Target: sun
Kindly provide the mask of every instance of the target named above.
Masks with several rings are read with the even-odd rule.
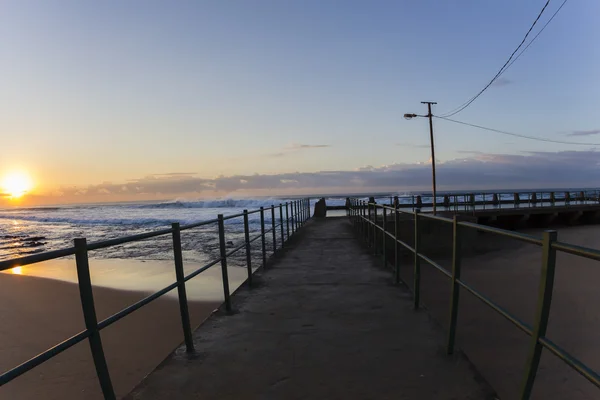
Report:
[[[32,189],[33,185],[32,181],[28,174],[24,172],[18,171],[20,172],[12,172],[7,174],[2,180],[1,185],[2,193],[10,198],[16,199],[21,197]]]

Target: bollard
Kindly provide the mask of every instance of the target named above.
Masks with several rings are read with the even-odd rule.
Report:
[[[185,343],[187,353],[194,353],[194,348],[188,306],[185,283],[183,264],[180,228],[180,223],[172,223],[172,231],[173,247],[176,278],[178,285],[177,287],[179,304]]]
[[[248,210],[243,210],[244,233],[245,235],[246,258],[248,278],[248,285],[251,289],[252,285],[252,278],[251,255],[251,248],[249,231],[249,227]]]
[[[87,242],[85,238],[76,238],[74,242],[78,283],[86,330],[90,332],[89,343],[96,371],[100,384],[104,398],[108,400],[114,400],[116,399],[104,353],[98,325],[93,296],[89,267],[89,263],[87,247]]]
[[[227,264],[226,255],[226,248],[224,226],[224,222],[223,215],[219,213],[218,218],[219,240],[222,276],[224,293],[224,300],[227,313],[232,311],[228,278]]]
[[[454,350],[459,300],[460,286],[456,280],[460,280],[461,264],[461,247],[460,228],[457,216],[454,216],[453,225],[453,247],[452,264],[451,291],[450,310],[449,327],[447,347],[447,354],[453,354]]]

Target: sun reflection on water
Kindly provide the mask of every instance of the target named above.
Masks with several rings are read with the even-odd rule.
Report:
[[[20,266],[18,266],[11,269],[12,274],[22,275],[22,267]]]

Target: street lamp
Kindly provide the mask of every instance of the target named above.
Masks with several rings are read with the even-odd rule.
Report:
[[[408,120],[417,117],[424,117],[429,118],[430,134],[431,152],[432,174],[433,198],[433,214],[436,215],[436,183],[435,160],[434,141],[433,132],[433,128],[431,106],[433,104],[438,104],[435,102],[420,102],[428,105],[428,115],[420,115],[408,113],[404,114],[404,118]]]

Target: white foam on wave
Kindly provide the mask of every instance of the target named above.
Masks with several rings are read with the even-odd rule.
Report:
[[[179,199],[167,202],[147,204],[141,204],[129,206],[129,207],[147,209],[158,209],[163,208],[167,209],[178,208],[236,208],[254,210],[263,207],[269,207],[272,205],[276,205],[283,204],[292,200],[286,199],[276,199],[272,198],[266,199],[246,199],[226,198],[224,199],[198,200],[187,200]]]

